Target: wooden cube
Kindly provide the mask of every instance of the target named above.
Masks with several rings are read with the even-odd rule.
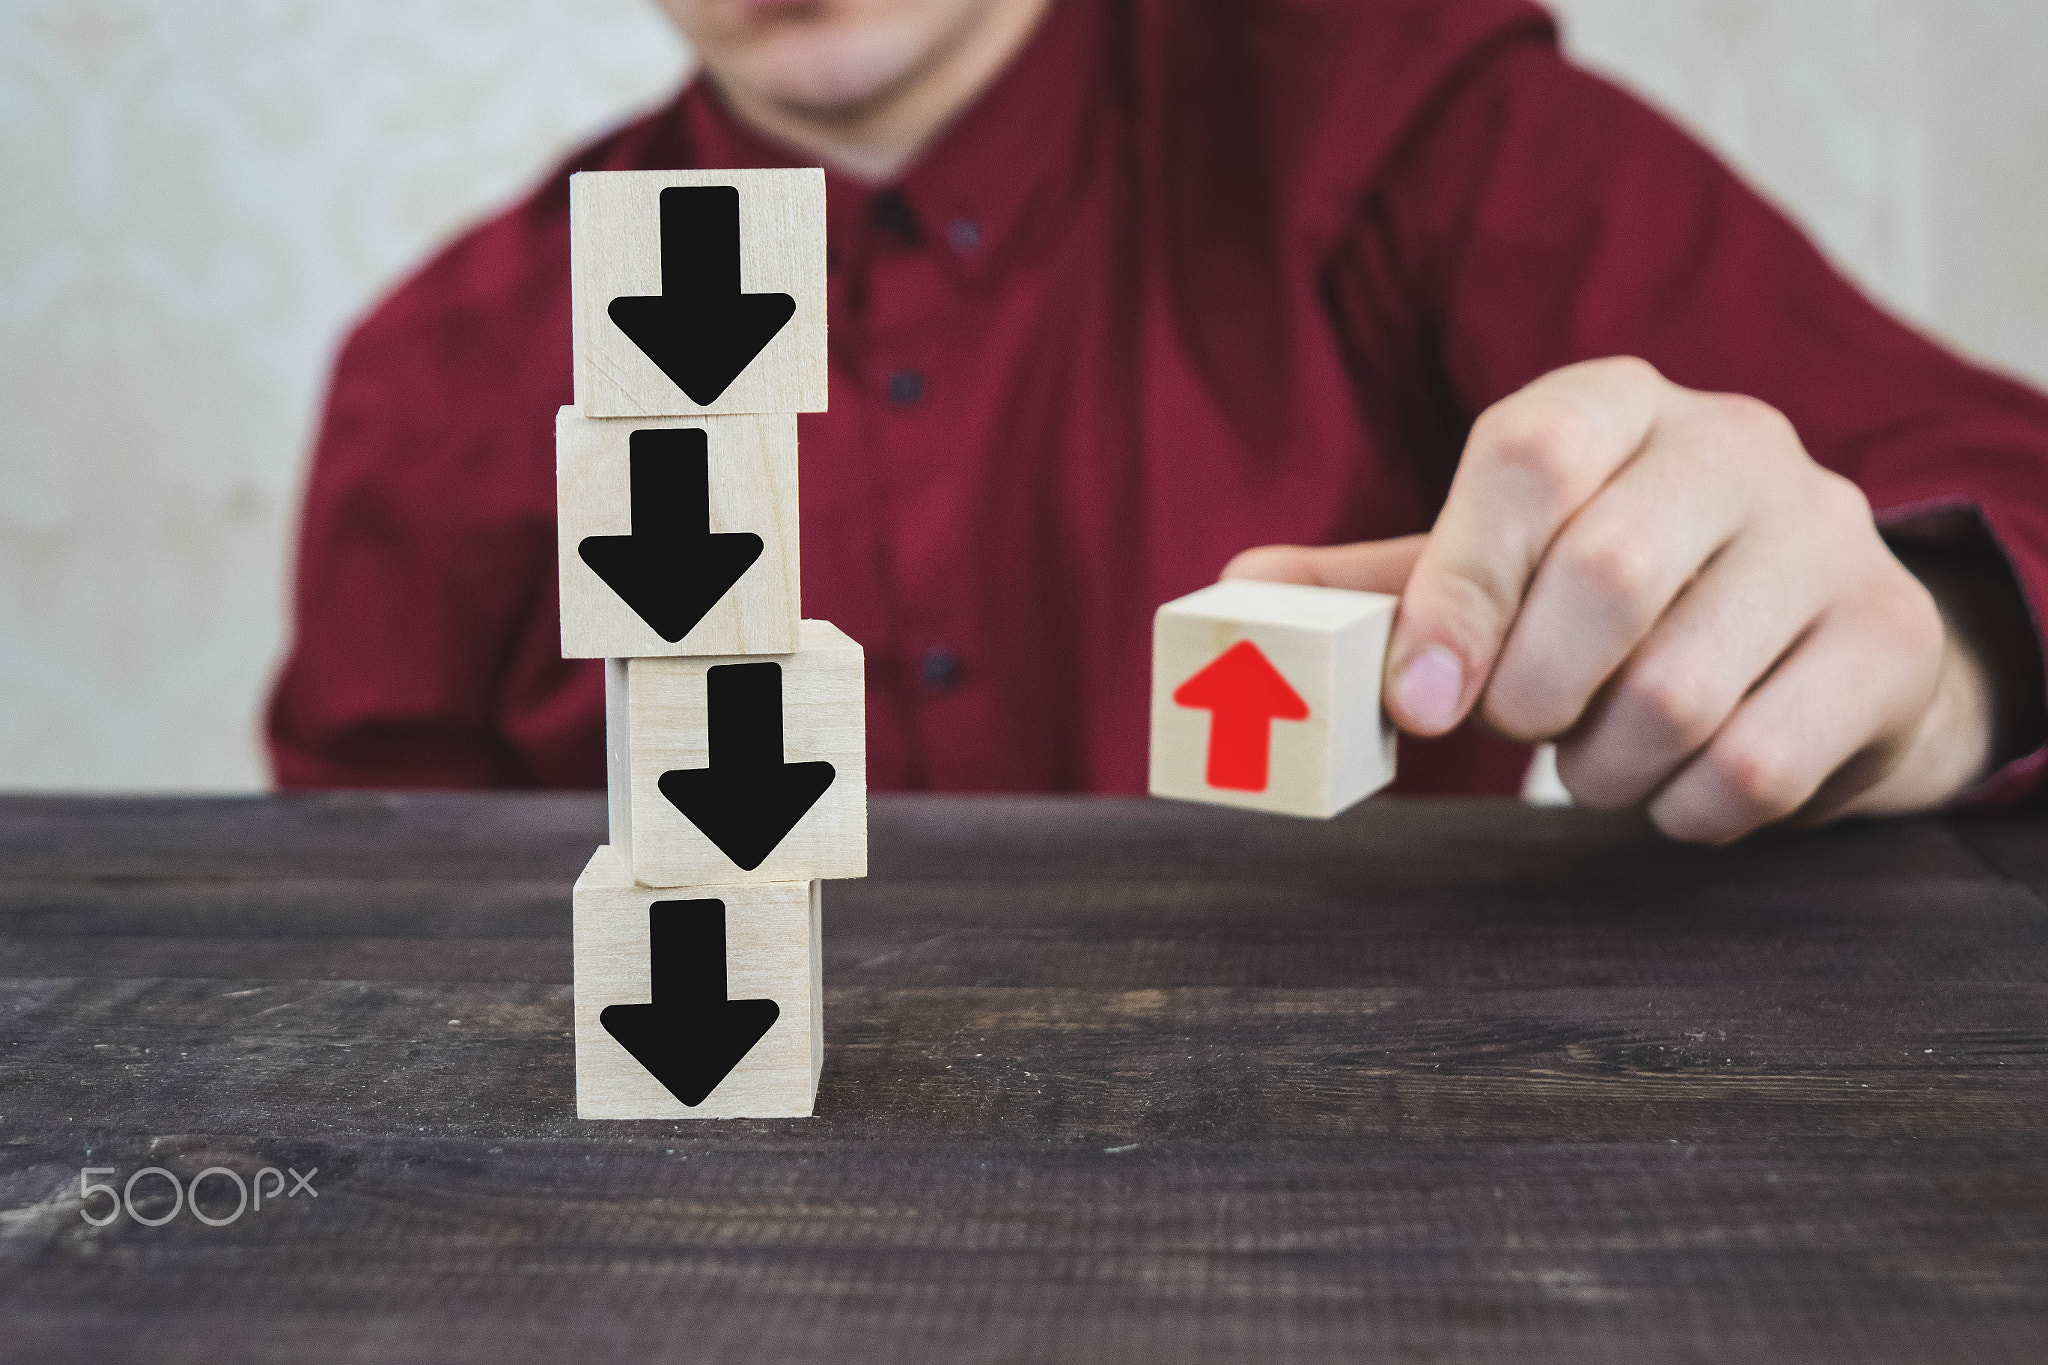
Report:
[[[773,656],[634,658],[624,662],[623,735],[612,735],[607,748],[623,758],[626,781],[613,784],[629,846],[621,850],[636,880],[652,886],[739,884],[866,876],[867,861],[863,653],[860,646],[827,622],[802,621],[797,651]]]
[[[796,416],[787,414],[692,418],[591,419],[563,407],[557,417],[558,553],[563,656],[572,658],[783,653],[795,650],[800,603]]]
[[[570,178],[573,342],[575,406],[588,418],[822,411],[827,405],[826,294],[826,201],[823,171],[814,169],[580,172]]]
[[[1161,606],[1155,618],[1149,791],[1154,795],[1320,818],[1333,816],[1386,784],[1395,772],[1395,733],[1379,705],[1384,659],[1397,599],[1383,594],[1230,579]]]
[[[574,1036],[578,1117],[588,1119],[762,1118],[808,1116],[812,1111],[822,1060],[820,893],[815,881],[657,889],[634,883],[614,849],[598,848],[573,891]]]

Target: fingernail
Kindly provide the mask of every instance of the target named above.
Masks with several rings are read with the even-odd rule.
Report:
[[[1448,728],[1454,717],[1462,692],[1462,666],[1456,655],[1442,646],[1432,646],[1410,661],[1401,674],[1395,687],[1395,697],[1401,709],[1411,721],[1430,729]]]

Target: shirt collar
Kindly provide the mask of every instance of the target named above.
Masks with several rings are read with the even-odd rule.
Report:
[[[887,203],[878,214],[874,201],[892,195],[908,206],[915,232],[972,278],[1002,259],[1077,179],[1081,146],[1104,91],[1103,73],[1109,58],[1109,26],[1105,0],[1054,0],[1038,29],[998,78],[892,182],[872,186],[827,169],[829,249],[841,260],[851,257],[891,214]],[[699,78],[686,92],[679,111],[696,166],[744,169],[816,164],[808,154],[783,146],[744,125],[728,111],[708,81]]]

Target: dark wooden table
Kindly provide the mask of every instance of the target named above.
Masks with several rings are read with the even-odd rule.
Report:
[[[1160,1362],[1333,1360],[1587,1362],[2048,1360],[2048,826],[2038,817],[1922,822],[1757,840],[1727,854],[1667,847],[1629,820],[1495,804],[1374,804],[1328,825],[1135,801],[878,800],[872,879],[826,889],[827,1061],[815,1120],[601,1125],[573,1117],[568,884],[603,831],[598,798],[350,795],[298,800],[0,800],[0,1358],[151,1361],[535,1360]],[[80,1195],[82,1167],[117,1185],[153,1165],[186,1180],[208,1167],[313,1171],[312,1188],[211,1227],[185,1208],[154,1228]],[[131,1187],[135,1214],[154,1221],[175,1210],[168,1179],[150,1174]],[[203,1183],[199,1211],[221,1222],[238,1206],[229,1176]]]

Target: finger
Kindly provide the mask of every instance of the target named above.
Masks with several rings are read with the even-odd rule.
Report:
[[[1536,568],[1556,533],[1644,443],[1653,428],[1665,382],[1643,361],[1615,360],[1586,363],[1555,372],[1486,411],[1475,425],[1440,516],[1406,586],[1391,645],[1387,706],[1401,727],[1425,736],[1446,732],[1465,718],[1486,682]]]
[[[1575,800],[1594,809],[1623,809],[1641,804],[1711,741],[1748,694],[1810,629],[1843,587],[1855,548],[1846,529],[1854,519],[1824,515],[1816,499],[1859,497],[1853,489],[1827,480],[1807,494],[1798,526],[1784,523],[1785,512],[1759,522],[1726,546],[1682,593],[1595,700],[1583,720],[1558,744],[1558,773]]]
[[[1278,545],[1258,547],[1240,553],[1224,568],[1222,579],[1247,579],[1400,594],[1428,538],[1419,534],[1392,539],[1325,547]]]
[[[1648,446],[1623,468],[1558,533],[1537,570],[1480,703],[1487,722],[1508,736],[1535,742],[1564,734],[1577,723],[1606,681],[1637,648],[1702,567],[1733,540],[1744,520],[1749,498],[1742,480],[1731,479],[1700,449],[1709,436],[1694,423],[1661,420]]]
[[[1710,744],[1650,801],[1649,815],[1672,838],[1725,845],[1759,827],[1792,816],[1813,799],[1830,777],[1854,761],[1869,781],[1880,777],[1910,738],[1913,721],[1924,712],[1938,676],[1940,648],[1896,629],[1895,613],[1849,603],[1828,612],[1732,716]]]
[[[1821,824],[1846,815],[1899,815],[1930,809],[1989,771],[1991,752],[1988,712],[1974,709],[1982,697],[1970,697],[1969,656],[1950,635],[1951,622],[1936,604],[1935,594],[1901,564],[1895,574],[1903,589],[1871,608],[1869,629],[1897,650],[1920,641],[1920,658],[1937,660],[1920,676],[1932,675],[1928,701],[1916,720],[1887,742],[1871,745],[1833,773],[1788,823],[1801,826]],[[1928,763],[1922,749],[1931,728],[1945,739],[1937,741],[1944,763]],[[1975,714],[1958,733],[1948,728],[1957,707]],[[1961,734],[1983,737],[1975,754]]]

